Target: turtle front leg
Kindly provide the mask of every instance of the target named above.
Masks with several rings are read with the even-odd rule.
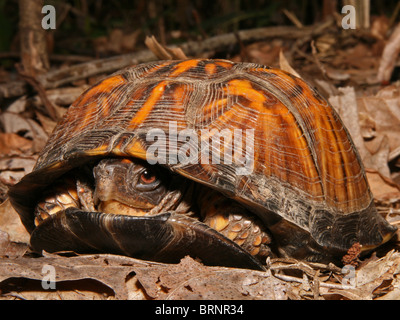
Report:
[[[45,193],[43,197],[38,203],[35,209],[34,213],[35,217],[34,221],[36,227],[46,219],[60,211],[65,210],[70,207],[79,208],[81,207],[80,201],[77,190],[76,180],[73,178],[66,178],[66,179],[55,184]]]
[[[76,208],[88,211],[96,211],[93,199],[93,186],[86,175],[83,172],[79,171],[68,177],[61,179],[51,186],[36,206],[34,214],[35,216],[35,225],[37,226],[51,215],[68,208]]]
[[[236,243],[253,256],[265,262],[265,258],[271,255],[271,251],[268,245],[272,242],[271,237],[269,233],[258,218],[247,210],[241,205],[231,199],[225,197],[218,192],[207,189],[200,198],[199,206],[201,211],[202,221],[223,235]]]

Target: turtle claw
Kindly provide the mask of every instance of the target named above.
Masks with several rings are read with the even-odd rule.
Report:
[[[34,250],[45,250],[49,252],[66,251],[73,251],[81,253],[103,252],[126,255],[141,259],[167,263],[177,263],[187,255],[199,259],[206,265],[245,268],[259,270],[264,270],[263,265],[238,245],[232,241],[200,221],[184,215],[172,212],[168,212],[150,216],[135,216],[117,215],[98,212],[89,212],[80,210],[76,208],[69,208],[53,215],[46,219],[35,228],[31,235],[31,245]]]

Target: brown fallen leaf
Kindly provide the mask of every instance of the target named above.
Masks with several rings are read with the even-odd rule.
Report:
[[[189,257],[185,258],[178,264],[164,264],[107,254],[85,255],[68,257],[45,253],[41,258],[21,257],[12,259],[0,258],[0,299],[20,298],[27,299],[173,299],[217,299],[221,300],[266,299],[367,299],[382,298],[399,285],[398,275],[400,271],[400,253],[393,250],[380,259],[372,258],[358,269],[354,269],[350,274],[335,266],[309,263],[292,259],[274,259],[270,261],[270,271],[263,272],[243,269],[204,266]],[[43,285],[42,280],[49,281],[49,269],[52,273],[53,291]]]
[[[46,94],[51,102],[55,105],[57,112],[58,117],[61,118],[66,109],[58,106],[68,106],[74,102],[89,86],[86,82],[84,84],[78,87],[66,87],[51,89],[46,90]],[[35,95],[37,96],[32,97],[32,104],[38,108],[44,105],[43,104],[39,96]]]
[[[367,300],[383,298],[390,293],[392,289],[398,287],[400,284],[400,280],[398,276],[400,272],[400,253],[393,250],[381,259],[371,261],[358,270],[353,270],[344,276],[350,277],[347,286],[331,288],[327,287],[321,287],[321,295],[327,299],[334,297],[334,299]],[[390,286],[379,292],[379,288],[385,283],[390,283]]]
[[[14,184],[20,180],[23,176],[32,171],[36,161],[37,156],[16,156],[8,157],[0,158],[0,180],[2,184],[9,186]]]
[[[37,258],[21,257],[13,259],[0,259],[0,298],[9,298],[6,294],[12,292],[19,297],[29,298],[42,297],[49,299],[71,298],[72,285],[67,289],[63,288],[66,282],[75,283],[78,288],[82,280],[90,279],[91,289],[86,288],[84,298],[97,299],[102,298],[92,293],[108,294],[106,298],[121,299],[261,299],[286,299],[285,293],[286,283],[275,278],[268,273],[258,272],[252,272],[248,270],[212,267],[206,267],[190,258],[185,258],[180,264],[172,265],[143,261],[131,258],[106,254],[96,255],[85,255],[73,257],[66,257],[47,254],[43,257]],[[40,286],[40,282],[45,278],[47,270],[53,270],[55,292]],[[26,288],[18,281],[18,287],[12,285],[12,278],[26,279],[31,286],[32,282],[36,284],[34,290],[30,287]],[[104,286],[110,289],[104,291]]]
[[[362,139],[358,112],[357,103],[355,91],[353,87],[346,87],[344,88],[338,88],[339,94],[334,96],[330,96],[328,100],[331,104],[336,110],[339,114],[350,134],[358,150],[363,161],[371,156],[368,151],[365,147],[363,137]]]
[[[0,204],[0,230],[8,234],[9,240],[15,242],[19,242],[28,244],[29,242],[30,236],[23,225],[20,219],[18,214],[12,206],[8,199]]]
[[[151,297],[155,299],[182,300],[205,299],[230,300],[259,299],[278,300],[287,299],[286,293],[287,285],[285,282],[273,277],[269,272],[261,272],[239,269],[216,267],[207,267],[189,257],[185,257],[179,265],[157,265],[149,267],[135,267],[136,276],[146,292]]]
[[[384,40],[389,29],[390,21],[389,23],[389,18],[384,15],[380,15],[380,16],[371,17],[372,22],[371,25],[371,35],[375,37],[380,40]]]
[[[372,170],[367,170],[367,178],[372,192],[374,196],[377,200],[386,199],[388,194],[395,194],[400,192],[399,187],[393,181],[386,177],[379,174],[379,172]]]
[[[369,126],[374,128],[375,134],[375,138],[385,135],[388,137],[390,152],[400,147],[400,87],[395,84],[390,86],[386,87],[381,90],[374,96],[364,96],[357,98],[357,104],[360,112],[364,113],[369,115]],[[367,147],[373,149],[374,147],[372,139],[367,145]]]
[[[13,258],[20,257],[24,255],[28,248],[28,244],[27,243],[23,243],[10,241],[9,235],[5,232],[0,230],[0,258],[2,257]]]
[[[18,154],[19,155],[22,153],[27,153],[31,150],[32,146],[32,141],[28,139],[22,137],[15,133],[0,133],[0,154],[3,155],[14,155]]]
[[[46,142],[48,138],[48,136],[40,125],[33,120],[14,113],[9,112],[5,112],[0,114],[0,123],[3,128],[5,133],[24,133],[24,137],[27,138],[32,139],[32,152],[37,152],[41,150]]]
[[[10,297],[6,293],[14,292],[23,297],[30,299],[34,299],[40,297],[47,299],[102,299],[106,298],[127,299],[128,295],[127,289],[125,281],[129,274],[133,272],[132,266],[138,264],[144,264],[141,261],[124,257],[109,255],[88,255],[72,257],[66,257],[55,255],[46,254],[46,256],[37,258],[21,257],[13,259],[0,259],[0,297],[6,298]],[[18,281],[16,286],[10,281],[16,278],[22,278],[28,281],[26,288]],[[52,280],[54,291],[50,287],[41,285],[43,280],[47,281],[49,285]],[[73,293],[77,290],[81,292],[77,295]],[[82,293],[82,287],[85,283],[84,289],[85,293]],[[34,284],[34,290],[30,287]],[[70,285],[66,286],[67,281]]]
[[[276,39],[272,39],[269,41],[264,41],[254,42],[249,44],[244,47],[244,51],[246,55],[246,61],[256,63],[267,66],[279,66],[279,55],[282,50],[286,49],[283,44],[282,40]],[[232,58],[231,60],[237,62],[243,61],[243,59],[240,55]]]
[[[366,168],[376,170],[382,175],[389,178],[391,174],[388,163],[398,154],[397,150],[400,150],[400,89],[396,86],[392,86],[379,91],[375,96],[362,96],[357,98],[353,88],[339,88],[340,95],[331,96],[329,100],[333,107],[337,110],[350,133],[360,154]]]
[[[65,283],[75,284],[79,291],[86,291],[80,298],[100,299],[105,297],[109,299],[222,299],[286,299],[287,283],[274,277],[269,273],[238,269],[215,267],[206,267],[190,258],[184,258],[180,264],[163,264],[140,260],[127,257],[105,254],[68,257],[45,253],[44,257],[35,258],[25,257],[20,257],[12,259],[0,258],[0,298],[10,298],[9,294],[13,293],[14,297],[56,299],[65,299],[78,298],[72,294],[74,286],[65,287]],[[45,279],[49,269],[53,272],[53,290],[41,286],[41,281]],[[83,287],[83,280],[90,280],[91,287]],[[26,286],[20,281],[13,285],[13,279],[25,279]]]
[[[126,33],[122,30],[118,28],[111,30],[110,35],[98,37],[92,41],[96,54],[99,55],[120,54],[125,53],[132,52],[135,48],[138,38],[142,31],[141,30],[137,30],[130,33]]]

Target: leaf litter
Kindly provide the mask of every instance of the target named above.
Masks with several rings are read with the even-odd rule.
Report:
[[[295,300],[342,299],[400,299],[400,260],[399,243],[397,239],[385,245],[369,256],[360,258],[355,247],[352,258],[357,265],[340,268],[332,264],[326,265],[288,259],[268,259],[265,272],[221,267],[208,267],[189,257],[185,257],[179,264],[169,265],[109,254],[79,255],[72,253],[51,254],[44,252],[40,255],[29,250],[29,236],[6,197],[7,188],[32,170],[37,155],[56,123],[49,117],[39,96],[20,96],[1,113],[0,152],[0,293],[0,299],[114,299],[150,300],[165,299],[265,299],[276,300],[291,299]],[[315,37],[295,40],[273,39],[266,42],[261,41],[243,45],[240,54],[231,58],[240,62],[243,56],[249,61],[276,66],[280,65],[289,72],[296,72],[320,90],[336,109],[349,130],[362,157],[378,211],[393,225],[400,226],[400,103],[399,82],[395,81],[385,86],[380,86],[384,82],[388,82],[393,71],[393,61],[398,55],[398,32],[393,32],[387,36],[387,21],[383,19],[374,21],[367,41],[363,42],[353,34],[345,38],[340,32],[331,31]],[[68,105],[95,80],[91,78],[87,81],[77,81],[69,86],[45,90],[54,107],[59,118],[64,113]],[[162,48],[153,38],[147,42],[151,49],[173,57],[183,57],[179,49]],[[46,288],[48,265],[54,270],[55,288]]]

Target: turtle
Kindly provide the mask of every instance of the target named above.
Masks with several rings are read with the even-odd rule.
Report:
[[[9,198],[31,236],[30,243],[33,250],[113,253],[166,263],[177,263],[186,255],[199,259],[203,264],[264,270],[267,257],[289,257],[307,261],[340,263],[342,257],[355,244],[360,245],[362,252],[368,252],[391,239],[397,229],[391,225],[377,212],[362,162],[348,131],[337,113],[319,93],[302,79],[282,70],[253,63],[237,63],[222,59],[186,59],[157,61],[130,66],[105,78],[84,92],[71,106],[57,125],[39,156],[34,170],[9,189]]]

